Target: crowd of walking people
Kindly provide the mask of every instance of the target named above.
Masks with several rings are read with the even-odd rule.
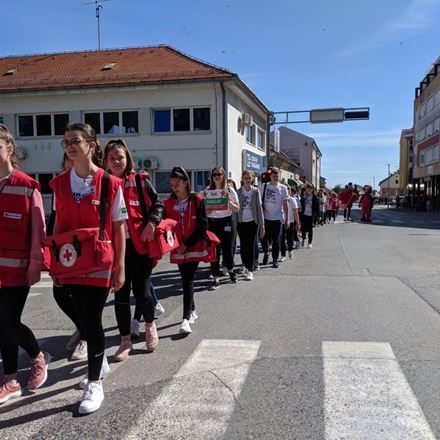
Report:
[[[357,196],[350,183],[339,197],[335,192],[318,191],[309,183],[298,189],[279,183],[280,173],[274,166],[270,170],[270,180],[257,187],[252,171],[244,171],[238,188],[221,166],[213,167],[206,191],[194,193],[188,171],[178,166],[173,168],[169,177],[170,196],[162,201],[151,183],[148,173],[135,171],[130,149],[124,139],[111,139],[103,149],[92,126],[76,122],[67,127],[61,145],[64,151],[63,171],[50,182],[53,193],[52,213],[46,225],[39,183],[18,169],[15,140],[6,126],[0,124],[0,348],[5,377],[0,381],[0,404],[23,394],[18,378],[18,348],[22,348],[31,358],[27,389],[33,391],[43,386],[47,379],[51,356],[41,348],[32,331],[20,321],[31,286],[39,282],[41,269],[49,268],[53,281],[53,296],[58,306],[73,323],[75,330],[66,346],[73,360],[87,358],[88,371],[78,384],[84,391],[78,409],[79,414],[88,414],[98,410],[104,399],[102,380],[111,371],[106,357],[102,313],[110,293],[114,293],[114,310],[121,343],[112,357],[115,362],[126,361],[132,352],[132,338],[139,336],[140,321],[144,321],[146,349],[151,353],[159,348],[159,339],[154,315],[165,311],[158,301],[151,280],[152,271],[160,258],[152,250],[163,222],[169,219],[174,228],[170,233],[170,262],[178,266],[183,293],[183,312],[179,332],[188,335],[198,317],[194,299],[194,279],[201,262],[210,262],[210,290],[219,289],[224,275],[232,283],[237,283],[239,273],[248,281],[254,280],[254,272],[260,268],[259,246],[263,254],[261,264],[277,269],[282,262],[293,257],[294,249],[302,247],[312,248],[314,228],[335,220],[338,208],[344,209],[344,219],[350,220],[351,208]],[[368,196],[363,196],[361,203],[365,221],[371,218]],[[234,262],[238,239],[242,266],[238,271]],[[131,315],[130,298],[131,291],[135,299],[135,313]]]

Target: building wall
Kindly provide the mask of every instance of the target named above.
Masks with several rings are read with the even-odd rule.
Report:
[[[406,192],[409,181],[409,175],[410,165],[412,169],[412,163],[410,159],[410,155],[411,147],[413,140],[412,134],[412,130],[404,129],[401,134],[400,141],[400,159],[399,163],[400,179],[400,188],[402,192]]]
[[[400,180],[399,173],[393,173],[389,178],[384,180],[379,183],[380,191],[380,195],[385,198],[389,196],[391,197],[403,194],[400,190]]]

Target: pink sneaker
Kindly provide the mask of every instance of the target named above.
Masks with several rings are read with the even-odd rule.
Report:
[[[4,403],[10,399],[13,398],[18,397],[22,395],[22,392],[20,384],[16,380],[15,383],[5,381],[5,382],[1,383],[0,386],[0,404]]]
[[[42,351],[43,355],[40,354],[36,359],[32,359],[30,365],[30,372],[27,386],[28,390],[32,391],[37,389],[43,385],[46,381],[48,376],[48,368],[51,358],[50,354]]]
[[[121,342],[121,344],[118,349],[115,353],[114,356],[114,360],[117,362],[121,362],[126,360],[129,356],[132,349],[132,343],[128,341],[129,342]]]
[[[159,340],[157,330],[154,322],[150,325],[149,326],[146,322],[145,328],[145,332],[147,351],[151,352],[155,351],[158,347],[159,343]]]

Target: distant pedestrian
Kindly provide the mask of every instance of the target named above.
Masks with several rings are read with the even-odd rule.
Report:
[[[302,229],[302,246],[304,246],[306,238],[308,238],[308,244],[307,246],[310,250],[312,247],[313,235],[313,219],[319,215],[319,202],[317,197],[314,193],[314,186],[311,184],[306,184],[305,191],[301,199],[302,215],[301,221]]]
[[[359,206],[361,209],[362,214],[361,221],[370,222],[371,222],[371,217],[373,205],[372,188],[370,185],[365,185],[363,189],[364,193],[361,197],[359,202]]]

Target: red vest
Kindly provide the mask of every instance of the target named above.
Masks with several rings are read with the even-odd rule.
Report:
[[[61,233],[76,230],[74,229],[99,227],[100,217],[100,204],[102,177],[104,173],[103,169],[98,169],[92,180],[92,186],[96,188],[94,193],[83,197],[78,204],[72,195],[70,183],[70,171],[65,172],[54,178],[50,183],[56,198],[56,213],[57,233]],[[72,278],[60,278],[61,284],[72,284],[89,285],[107,287],[111,286],[111,280],[113,265],[112,261],[105,270],[86,274],[84,276]],[[116,177],[110,176],[108,199],[108,206],[105,227],[105,240],[112,240],[113,236],[112,221],[112,212],[115,196],[122,182]]]
[[[127,224],[131,239],[136,250],[140,255],[144,255],[148,254],[148,245],[141,240],[141,235],[145,226],[138,192],[135,177],[137,173],[130,173],[124,181],[123,187],[124,197],[128,215]],[[151,206],[151,201],[148,194],[147,188],[148,174],[139,174],[143,194],[147,212]]]
[[[29,263],[31,242],[31,223],[30,210],[32,195],[35,188],[40,190],[40,184],[24,173],[18,170],[14,170],[9,178],[0,192],[0,286],[7,287],[20,286],[27,285],[27,271]]]
[[[177,239],[181,244],[193,234],[197,226],[197,211],[203,201],[203,197],[199,194],[192,196],[185,210],[183,219],[180,218],[179,210],[174,209],[177,205],[177,200],[175,197],[171,196],[164,201],[164,206],[168,217],[177,221],[176,231]],[[207,244],[204,239],[198,241],[195,245],[187,249],[184,254],[179,254],[171,251],[170,258],[171,263],[181,264],[196,261],[203,261],[208,257]]]

